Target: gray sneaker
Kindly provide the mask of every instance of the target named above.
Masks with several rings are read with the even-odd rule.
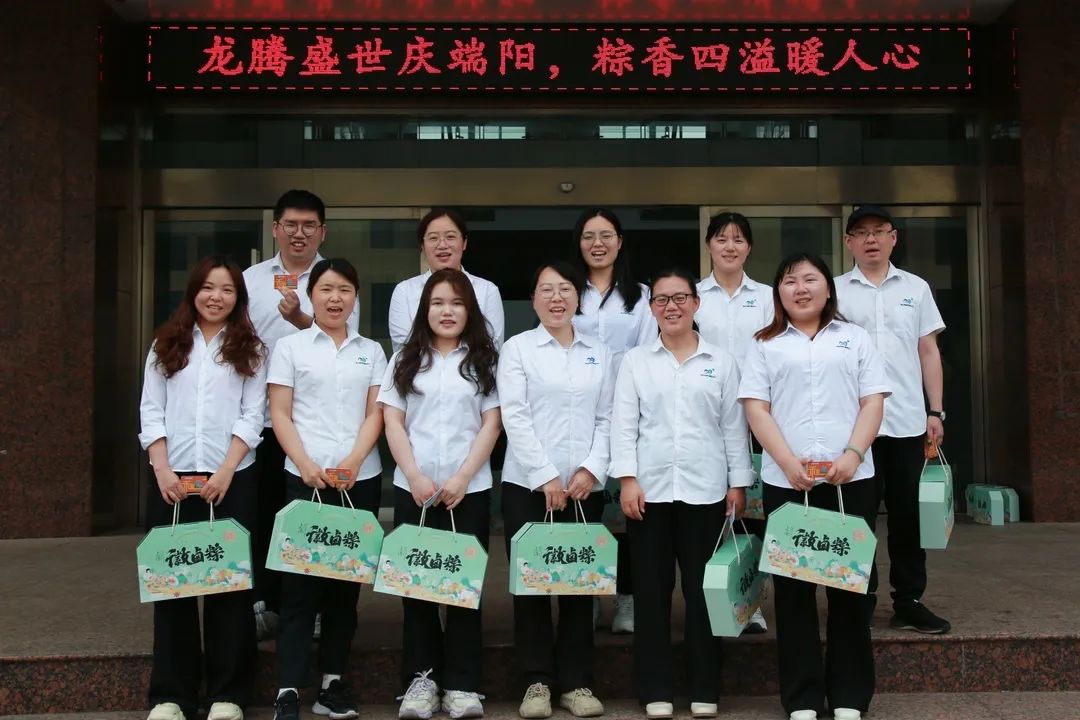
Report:
[[[481,701],[485,697],[476,692],[455,690],[445,690],[442,702],[442,709],[449,715],[452,720],[458,720],[462,718],[476,718],[483,717],[484,711]]]
[[[435,712],[439,710],[440,704],[437,684],[427,676],[433,671],[431,670],[418,673],[402,697],[395,698],[402,701],[397,716],[402,720],[429,720]]]
[[[519,715],[526,720],[538,720],[551,717],[552,713],[550,688],[542,683],[534,683],[527,689],[519,708]]]

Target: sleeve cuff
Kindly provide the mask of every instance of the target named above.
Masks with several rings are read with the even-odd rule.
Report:
[[[139,435],[140,444],[143,450],[147,450],[149,446],[158,440],[166,437],[165,427],[163,426],[152,426],[143,430]]]
[[[872,386],[872,387],[861,389],[859,395],[860,399],[875,394],[882,394],[886,397],[892,396],[893,392],[892,388],[885,386]]]
[[[581,467],[587,470],[595,476],[600,486],[602,486],[606,479],[606,463],[602,463],[590,456],[581,464]]]
[[[754,471],[751,469],[743,470],[729,470],[728,475],[728,484],[729,488],[744,488],[752,486],[754,482]]]
[[[557,469],[549,463],[537,470],[531,472],[528,476],[528,482],[531,490],[536,490],[549,481],[559,476]]]
[[[740,390],[737,397],[738,400],[751,399],[767,402],[771,402],[771,396],[766,392],[761,392],[753,390]]]
[[[262,440],[261,432],[253,432],[251,428],[237,426],[233,428],[232,434],[237,437],[247,445],[249,450],[253,450],[259,445]]]
[[[637,467],[636,462],[613,462],[610,466],[607,474],[610,477],[616,478],[629,477],[637,477]]]
[[[289,387],[293,387],[293,377],[289,376],[282,376],[268,375],[267,380],[267,384],[274,384]]]

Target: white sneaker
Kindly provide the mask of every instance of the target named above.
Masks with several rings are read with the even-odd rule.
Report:
[[[815,710],[799,710],[791,713],[788,720],[817,720],[817,714]]]
[[[526,720],[539,720],[545,718],[549,718],[552,714],[550,690],[547,685],[538,682],[533,684],[527,689],[519,708],[519,715]]]
[[[646,705],[646,715],[649,720],[667,720],[673,717],[673,704],[670,702],[651,702]]]
[[[718,714],[718,705],[715,703],[691,702],[690,709],[692,718],[715,718]]]
[[[427,676],[433,671],[429,669],[428,671],[417,673],[404,695],[395,699],[402,700],[397,716],[402,720],[429,720],[435,712],[439,710],[440,704],[437,684]]]
[[[212,704],[207,716],[207,720],[243,720],[244,714],[238,705],[230,702],[216,702]]]
[[[833,708],[834,716],[834,720],[861,720],[861,713],[859,710],[847,708]]]
[[[475,692],[455,690],[445,690],[442,702],[442,709],[454,720],[458,720],[462,718],[476,718],[483,717],[484,711],[481,701],[485,697]]]
[[[185,720],[185,716],[180,707],[175,703],[159,703],[149,713],[147,720]]]
[[[617,595],[615,601],[615,612],[612,624],[612,633],[617,634],[634,634],[634,604],[632,595]]]
[[[761,634],[767,632],[767,624],[760,607],[754,612],[743,633],[747,634]]]
[[[580,718],[595,717],[603,715],[604,711],[603,705],[593,694],[590,688],[578,688],[570,692],[564,693],[560,696],[560,706],[574,716]]]

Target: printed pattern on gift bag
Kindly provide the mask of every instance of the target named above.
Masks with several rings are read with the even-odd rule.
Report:
[[[423,527],[427,508],[421,513],[421,525],[402,524],[387,535],[383,543],[378,570],[373,589],[377,592],[472,609],[478,608],[487,564],[487,554],[474,535]]]
[[[174,506],[174,523],[170,526],[154,527],[139,544],[136,551],[139,579],[140,601],[144,603],[188,597],[246,590],[252,588],[252,571],[249,532],[232,518],[214,520],[212,505],[210,521],[177,523],[180,503]]]
[[[602,523],[613,533],[619,533],[626,532],[626,517],[621,508],[621,483],[618,478],[608,477],[603,491],[605,502],[601,518]]]
[[[276,514],[265,567],[274,570],[367,584],[374,584],[384,533],[375,516],[367,510],[323,503],[317,490],[313,495],[318,501],[293,500]],[[344,502],[348,500],[347,493],[339,493]]]
[[[758,569],[762,545],[756,536],[750,535],[743,526],[744,535],[736,535],[733,531],[733,516],[729,515],[721,532],[717,548],[705,567],[703,586],[710,624],[714,636],[737,637],[742,633],[756,610],[760,607],[765,597],[767,575]],[[725,531],[731,531],[726,542],[724,542]]]
[[[616,586],[617,547],[613,536],[603,524],[583,522],[557,523],[545,521],[524,524],[512,538],[509,562],[509,591],[517,595],[614,595]],[[580,503],[576,503],[576,512],[582,512]]]
[[[940,448],[933,446],[932,451],[928,448],[927,459],[920,477],[918,493],[919,513],[920,544],[923,549],[946,549],[955,521],[954,511],[952,473]],[[930,464],[930,459],[940,458],[940,464]]]
[[[759,569],[768,573],[863,594],[867,592],[877,541],[872,531],[861,517],[844,515],[841,490],[838,485],[840,513],[808,506],[808,498],[804,498],[804,503],[787,503],[769,515]]]
[[[764,520],[765,516],[763,497],[763,484],[761,477],[762,455],[759,453],[752,453],[751,455],[754,474],[754,483],[746,489],[746,507],[744,513],[745,519]]]

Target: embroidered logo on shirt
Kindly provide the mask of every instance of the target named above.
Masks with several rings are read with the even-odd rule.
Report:
[[[744,303],[742,307],[745,308],[756,308],[756,298],[754,299],[747,299]]]
[[[714,379],[716,378],[715,372],[715,368],[706,368],[702,371],[701,376],[704,377]]]
[[[850,339],[845,339],[839,341],[836,347],[845,349],[849,350],[851,349],[850,345],[851,341]]]
[[[355,364],[364,365],[370,365],[369,359],[365,356],[358,356]]]
[[[903,298],[900,304],[900,308],[901,307],[915,308],[914,302],[914,298],[908,297],[910,298]]]
[[[588,356],[585,361],[586,365],[598,366],[599,364],[594,356]]]

